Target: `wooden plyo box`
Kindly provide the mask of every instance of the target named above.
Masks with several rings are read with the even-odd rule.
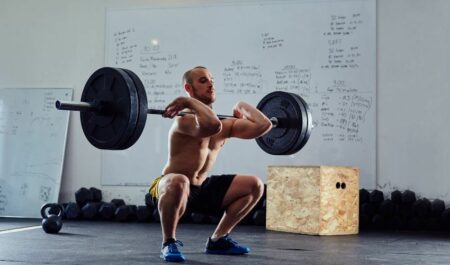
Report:
[[[352,167],[330,166],[269,166],[267,184],[266,229],[271,230],[316,235],[336,235],[357,234],[359,223],[359,169]]]

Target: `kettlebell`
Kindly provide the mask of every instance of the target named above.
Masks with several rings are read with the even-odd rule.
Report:
[[[61,205],[54,203],[46,203],[48,204],[44,204],[41,208],[41,215],[43,219],[42,222],[42,226],[43,230],[47,233],[55,234],[59,232],[62,227],[62,219],[63,209]],[[47,213],[47,209],[51,209],[50,208],[54,209],[59,210],[59,214],[49,214]]]

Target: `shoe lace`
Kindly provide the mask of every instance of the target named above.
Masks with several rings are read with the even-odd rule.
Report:
[[[179,252],[177,246],[178,245],[182,247],[183,246],[184,246],[182,242],[180,240],[176,240],[175,242],[169,244],[168,246],[169,252]]]
[[[239,244],[235,241],[230,238],[232,237],[230,237],[227,235],[223,237],[223,239],[233,244],[233,245],[237,245]]]

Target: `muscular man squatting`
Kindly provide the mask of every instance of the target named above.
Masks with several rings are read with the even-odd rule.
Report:
[[[160,215],[163,241],[161,253],[161,258],[167,261],[184,261],[185,257],[177,248],[183,244],[176,237],[176,230],[179,219],[188,208],[191,212],[205,213],[211,215],[222,215],[218,225],[206,244],[206,253],[232,255],[249,253],[250,249],[232,240],[229,235],[233,228],[251,211],[263,194],[263,183],[257,176],[249,175],[221,175],[208,177],[208,172],[213,166],[218,154],[228,138],[253,139],[263,135],[271,129],[272,125],[270,120],[256,108],[244,102],[237,103],[233,108],[233,118],[220,120],[214,112],[212,106],[216,98],[213,76],[207,68],[199,66],[187,71],[183,76],[184,88],[188,96],[177,98],[166,107],[163,116],[174,119],[173,124],[169,132],[169,152],[168,161],[163,170],[161,175],[154,180],[150,188],[150,193],[156,202]],[[195,113],[183,116],[176,116],[181,111],[189,111]]]

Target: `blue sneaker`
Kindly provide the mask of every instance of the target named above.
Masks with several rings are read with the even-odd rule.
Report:
[[[239,245],[238,243],[234,241],[227,235],[225,236],[220,238],[216,241],[214,242],[209,238],[206,245],[206,253],[211,254],[232,255],[237,255],[246,254],[250,252],[250,250],[248,247]]]
[[[178,240],[169,240],[171,241],[165,243],[162,248],[160,257],[166,261],[173,262],[180,262],[185,260],[185,258],[183,254],[179,251],[177,245],[182,246],[184,246],[182,242]]]

